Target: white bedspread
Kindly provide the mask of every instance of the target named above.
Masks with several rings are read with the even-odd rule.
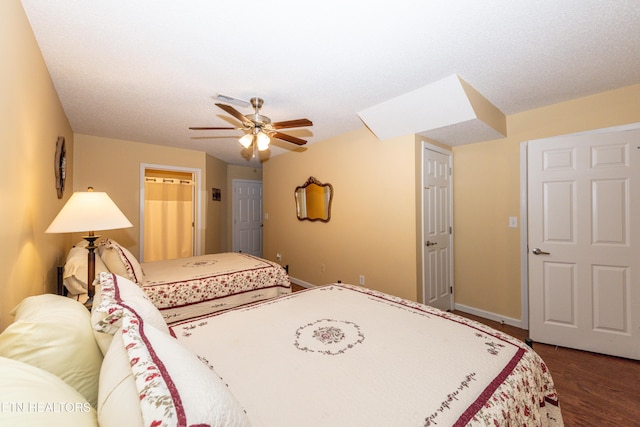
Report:
[[[277,263],[244,253],[229,252],[169,260],[150,262],[141,264],[145,274],[143,289],[168,323],[188,319],[259,300],[271,298],[292,292],[288,275],[284,268]]]
[[[435,309],[377,292],[347,285],[329,285],[207,316],[196,321],[175,323],[171,329],[173,334],[217,371],[246,410],[254,426],[370,426],[541,425],[561,426],[562,420],[551,376],[537,354],[515,339],[479,324]]]

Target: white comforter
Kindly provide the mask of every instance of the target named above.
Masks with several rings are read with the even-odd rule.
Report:
[[[211,315],[196,321],[176,323],[171,329],[178,339],[218,372],[247,412],[254,426],[407,426],[496,425],[563,425],[551,377],[542,360],[525,345],[513,338],[474,322],[422,305],[358,287],[334,284]]]
[[[167,323],[183,320],[248,303],[290,293],[291,289],[289,278],[285,269],[277,263],[244,253],[229,252],[177,259],[150,262],[142,264],[146,281],[143,285],[143,289],[155,306],[159,308]]]

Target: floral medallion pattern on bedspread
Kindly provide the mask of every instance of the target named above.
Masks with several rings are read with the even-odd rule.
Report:
[[[264,302],[204,317],[192,322],[179,322],[171,326],[172,333],[189,348],[212,364],[244,407],[255,425],[340,425],[505,426],[563,426],[562,418],[553,382],[545,364],[533,350],[514,338],[470,320],[417,303],[360,287],[341,284],[334,284],[307,290]],[[263,393],[269,389],[269,396],[288,396],[287,411],[280,411]]]
[[[222,253],[183,259],[144,263],[143,268],[147,279],[143,289],[157,308],[162,309],[181,307],[257,290],[278,287],[283,289],[283,293],[288,293],[290,289],[290,282],[286,271],[276,263],[243,253]]]

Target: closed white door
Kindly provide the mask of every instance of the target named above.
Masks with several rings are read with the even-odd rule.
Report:
[[[262,257],[263,253],[262,246],[263,246],[262,237],[263,226],[262,217],[262,181],[240,180],[233,180],[233,252],[243,252]]]
[[[640,357],[640,129],[558,137],[533,141],[528,143],[528,213],[530,336],[534,341],[636,359]]]
[[[453,306],[452,256],[451,199],[451,154],[435,151],[425,146],[423,150],[423,251],[423,299],[425,304],[445,310],[451,310]]]

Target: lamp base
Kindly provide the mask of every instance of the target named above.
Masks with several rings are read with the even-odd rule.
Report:
[[[93,304],[93,296],[92,296],[88,298],[83,305],[90,311],[92,310]]]
[[[88,243],[87,249],[88,251],[88,266],[87,291],[88,299],[84,304],[87,308],[91,309],[93,302],[93,297],[95,293],[94,281],[95,279],[95,250],[97,247],[94,242],[101,236],[96,235],[92,232],[89,232],[89,235],[83,237]]]

